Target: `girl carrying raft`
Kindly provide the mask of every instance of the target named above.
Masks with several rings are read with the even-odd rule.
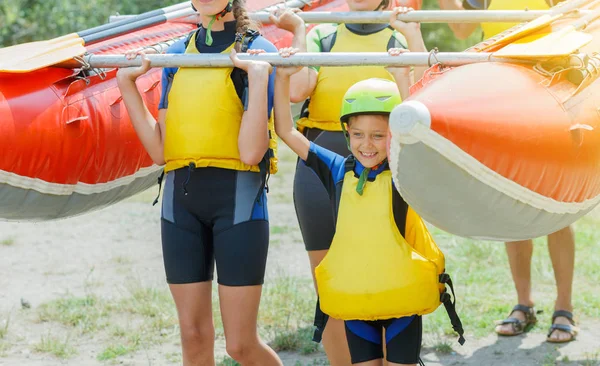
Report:
[[[184,365],[214,365],[214,332],[212,305],[212,283],[215,261],[218,276],[220,307],[228,354],[242,365],[283,365],[276,353],[260,339],[257,333],[257,319],[269,243],[269,224],[265,186],[267,174],[276,169],[273,148],[271,111],[273,96],[274,75],[268,63],[237,60],[234,50],[252,53],[259,49],[276,53],[276,48],[256,31],[257,27],[250,21],[244,0],[192,0],[192,5],[200,12],[201,26],[189,37],[170,46],[168,53],[231,53],[235,68],[165,68],[162,80],[163,91],[157,120],[149,113],[134,81],[150,69],[150,63],[142,52],[143,67],[119,69],[117,77],[125,104],[139,138],[156,165],[165,165],[166,172],[161,221],[162,249],[167,280],[177,309],[180,326]]]

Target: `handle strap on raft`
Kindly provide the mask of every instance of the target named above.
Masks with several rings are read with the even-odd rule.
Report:
[[[456,298],[454,290],[452,281],[449,274],[443,272],[439,277],[439,282],[445,284],[449,286],[452,293],[452,296],[447,292],[442,293],[440,297],[440,302],[442,302],[450,319],[453,329],[453,330],[459,334],[459,338],[458,341],[460,345],[464,345],[465,342],[463,325],[457,313],[455,308]]]
[[[313,335],[313,341],[317,343],[321,343],[323,333],[328,320],[329,316],[322,311],[320,307],[320,300],[318,297],[316,306],[315,313],[314,325],[316,328]]]
[[[156,197],[152,204],[154,206],[158,203],[160,196],[162,184],[162,180],[163,180],[165,174],[163,170],[157,180],[158,186],[158,192]]]

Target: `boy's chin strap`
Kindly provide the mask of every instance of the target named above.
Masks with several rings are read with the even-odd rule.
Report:
[[[356,190],[359,195],[363,195],[364,187],[368,179],[368,176],[372,168],[368,168],[364,167],[363,170],[360,175],[359,178],[357,185]]]
[[[205,43],[207,46],[211,46],[213,42],[212,34],[211,30],[213,25],[215,21],[220,19],[228,13],[232,11],[233,7],[233,0],[229,0],[228,4],[225,9],[223,9],[220,13],[213,15],[211,20],[208,25],[206,29],[206,34]]]

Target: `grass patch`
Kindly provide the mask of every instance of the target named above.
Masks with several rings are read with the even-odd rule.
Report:
[[[165,357],[168,362],[178,364],[182,364],[182,356],[180,352],[170,352],[172,353],[168,353]]]
[[[312,324],[313,320],[316,297],[311,280],[303,278],[280,276],[270,281],[266,282],[263,289],[258,322],[260,336],[267,341],[273,340],[280,336],[279,342],[283,344],[288,335]],[[213,289],[213,317],[215,328],[215,334],[218,339],[224,339],[224,336],[216,285]]]
[[[103,299],[93,295],[82,297],[75,297],[71,296],[55,300],[40,306],[39,311],[39,320],[43,322],[56,322],[79,330],[80,334],[86,334],[104,331],[108,336],[108,341],[104,348],[96,357],[100,361],[112,360],[150,346],[162,343],[178,333],[176,311],[174,304],[168,291],[164,289],[145,288],[137,283],[128,285],[128,292],[124,298],[113,300]],[[57,339],[46,337],[38,348],[42,349],[57,349],[60,344]],[[131,323],[131,327],[122,325],[124,321]]]
[[[274,339],[269,345],[277,352],[285,351],[296,352],[306,355],[314,353],[319,350],[319,345],[312,340],[314,329],[312,326],[307,326],[293,331],[285,332],[276,335]]]
[[[259,322],[262,326],[264,336],[268,339],[274,339],[277,334],[288,333],[295,330],[312,324],[316,299],[312,281],[308,279],[293,277],[287,277],[283,276],[277,278],[264,286],[263,291],[263,299],[259,316]]]
[[[220,360],[216,362],[217,366],[239,366],[241,365],[234,360],[227,356],[225,356]]]
[[[432,348],[436,353],[441,354],[447,355],[452,353],[454,351],[452,347],[451,343],[445,340],[442,340],[434,344]]]
[[[13,237],[8,237],[1,240],[0,241],[0,245],[3,246],[10,246],[14,245],[16,241],[15,240]]]
[[[494,321],[508,316],[510,310],[517,302],[516,293],[510,272],[504,244],[496,242],[478,241],[457,237],[437,229],[433,228],[432,233],[446,256],[447,272],[452,276],[457,296],[457,310],[468,335],[478,337],[488,335],[493,331]],[[575,225],[576,239],[576,265],[573,296],[576,313],[595,318],[600,318],[600,294],[595,290],[600,279],[600,269],[597,265],[600,255],[595,247],[600,238],[600,233],[595,229],[599,222],[588,217],[581,220]],[[556,292],[554,276],[545,237],[534,240],[534,251],[532,261],[532,283],[533,295],[537,310],[545,310],[538,318],[540,324],[550,324]],[[436,335],[454,335],[443,305],[432,314],[424,317],[424,332]],[[541,333],[546,331],[546,326],[535,326],[532,331]]]
[[[8,331],[10,323],[10,316],[7,316],[4,320],[0,321],[0,357],[3,357],[9,349],[10,348],[10,344],[4,340],[8,334]]]
[[[597,351],[593,353],[586,353],[585,356],[585,360],[582,361],[581,365],[584,366],[596,366],[600,364],[600,350]]]
[[[112,258],[112,261],[117,264],[122,265],[131,264],[132,262],[133,261],[129,258],[124,256],[116,256]]]
[[[6,352],[10,349],[10,345],[7,343],[1,340],[0,341],[0,357],[2,357],[6,356]]]
[[[120,301],[118,305],[119,310],[144,317],[145,327],[149,330],[157,334],[168,332],[169,330],[174,331],[178,324],[175,306],[171,296],[167,290],[160,290],[152,288],[144,288],[140,286],[129,286],[130,296]]]
[[[40,306],[39,311],[39,320],[42,322],[57,322],[73,328],[77,328],[81,334],[85,334],[97,331],[105,328],[108,324],[109,308],[106,303],[95,296],[92,295],[84,297],[67,297],[49,302]]]
[[[66,359],[71,357],[76,354],[77,354],[77,350],[73,346],[69,344],[69,336],[64,340],[59,339],[58,337],[52,336],[49,334],[45,336],[42,336],[40,342],[34,346],[34,351],[40,353],[46,353],[51,354],[58,358],[62,359]]]
[[[271,193],[270,191],[269,196],[269,202],[272,202],[278,204],[289,204],[289,205],[293,204],[293,198],[291,194],[286,192],[275,192]]]
[[[139,343],[135,344],[113,344],[105,348],[96,358],[100,361],[105,361],[112,360],[116,358],[133,352],[138,349]]]
[[[8,329],[10,324],[10,317],[5,318],[7,319],[1,321],[0,324],[0,340],[4,339],[8,333]]]
[[[285,234],[290,232],[294,229],[292,227],[286,226],[272,226],[271,229],[271,234],[277,235],[278,234]]]

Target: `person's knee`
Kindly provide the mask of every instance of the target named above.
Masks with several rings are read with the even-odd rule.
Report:
[[[229,356],[238,362],[241,363],[251,357],[253,353],[259,345],[258,340],[251,337],[231,337],[226,339],[226,350]]]
[[[195,325],[181,325],[181,336],[183,347],[187,349],[200,349],[208,347],[208,348],[212,349],[212,344],[214,344],[215,333],[212,324],[210,325],[205,325],[201,326]]]

